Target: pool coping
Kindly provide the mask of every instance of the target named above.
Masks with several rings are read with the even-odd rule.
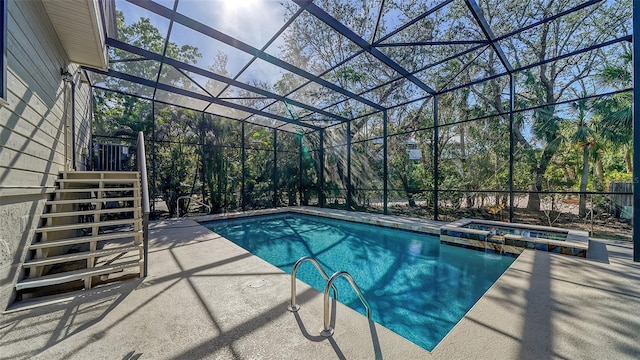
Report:
[[[440,236],[440,241],[453,246],[459,246],[481,251],[490,251],[500,254],[516,257],[526,249],[531,249],[585,258],[587,254],[589,241],[588,232],[585,231],[527,224],[510,223],[488,220],[464,218],[453,222],[436,221],[426,219],[350,211],[335,209],[306,206],[295,206],[270,209],[263,209],[229,213],[189,217],[197,222],[202,222],[283,213],[296,213],[323,217],[411,231]],[[542,238],[534,238],[511,234],[504,234],[504,240],[498,241],[490,240],[490,231],[473,229],[463,227],[473,222],[478,222],[498,226],[509,226],[540,231],[559,232],[566,233],[567,237],[565,241]],[[472,234],[465,238],[464,234]]]
[[[250,211],[188,217],[197,222],[202,222],[265,215],[291,212],[308,215],[320,216],[335,219],[393,228],[438,235],[440,235],[440,228],[448,222],[428,220],[419,218],[404,217],[400,218],[396,216],[371,213],[356,212],[343,210],[305,206],[295,206],[270,209],[250,210]]]

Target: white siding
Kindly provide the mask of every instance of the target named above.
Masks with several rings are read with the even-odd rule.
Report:
[[[93,111],[91,96],[92,93],[89,84],[80,81],[80,74],[75,79],[75,99],[75,139],[76,167],[77,170],[86,170],[90,159],[89,157],[91,144],[91,131]]]
[[[89,86],[80,82],[76,66],[70,66],[61,44],[41,3],[36,1],[8,1],[7,6],[7,104],[0,105],[0,310],[4,309],[13,295],[13,284],[20,275],[20,265],[26,254],[26,246],[33,241],[33,230],[37,225],[37,215],[42,213],[44,201],[53,188],[55,180],[65,164],[65,85],[60,74],[60,67],[68,68],[74,75],[76,82],[76,145],[78,170],[84,168],[80,163],[82,159],[82,149],[89,146],[91,111]]]

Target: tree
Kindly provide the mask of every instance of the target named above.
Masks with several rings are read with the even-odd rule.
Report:
[[[160,180],[152,185],[154,194],[164,194],[171,216],[175,211],[177,196],[192,190],[191,177],[196,174],[197,165],[195,148],[185,143],[192,141],[197,141],[195,127],[194,114],[184,109],[157,104],[154,119],[152,112],[152,101],[113,92],[101,91],[95,95],[95,134],[119,138],[132,143],[140,130],[150,135],[155,127],[157,143],[155,149],[155,166],[153,179]],[[114,70],[142,78],[155,80],[160,71],[159,82],[191,90],[195,86],[188,78],[168,65],[164,66],[161,72],[158,62],[143,59],[120,49],[110,48],[110,67]],[[123,14],[120,10],[117,14],[118,36],[122,41],[157,53],[162,54],[165,46],[164,36],[153,26],[148,18],[142,18],[135,22],[127,24]],[[186,45],[181,47],[172,42],[167,42],[166,56],[188,63],[194,63],[201,55],[196,47]],[[151,96],[145,86],[115,78],[110,77],[96,82],[104,87],[117,89],[125,93],[139,93]],[[148,150],[148,163],[154,155]]]
[[[590,150],[595,146],[596,142],[594,138],[594,134],[589,122],[589,104],[588,100],[584,99],[583,100],[579,100],[571,104],[572,110],[576,113],[577,127],[571,139],[582,151],[582,168],[580,180],[580,185],[579,189],[580,193],[579,198],[579,217],[586,217],[586,194],[589,175],[589,166]],[[586,93],[582,92],[582,98],[586,97]]]
[[[623,147],[625,152],[624,158],[627,172],[632,172],[631,151],[632,153],[632,110],[633,96],[631,92],[627,91],[599,99],[594,103],[594,111],[599,116],[597,127],[599,133],[615,147]],[[616,90],[621,90],[630,89],[632,85],[632,75],[631,71],[632,57],[632,53],[630,49],[626,48],[619,58],[606,64],[599,75],[600,80],[604,86],[610,87]],[[612,58],[605,56],[605,60]]]
[[[204,187],[203,201],[207,202],[211,205],[213,213],[218,213],[224,210],[231,210],[236,209],[239,203],[240,180],[241,176],[240,163],[240,151],[237,147],[241,123],[234,121],[213,116],[208,114],[202,117],[201,123],[202,165],[201,169]]]
[[[545,174],[559,148],[561,140],[559,123],[560,118],[556,113],[556,105],[580,81],[593,75],[599,56],[599,51],[590,51],[571,57],[549,61],[555,57],[602,41],[618,34],[624,26],[624,20],[630,18],[629,13],[630,9],[623,1],[618,2],[603,2],[562,17],[557,20],[544,23],[535,28],[535,32],[521,32],[501,42],[515,67],[540,62],[540,65],[525,71],[526,79],[520,86],[519,94],[528,106],[546,105],[533,112],[533,122],[532,129],[534,137],[529,140],[524,135],[525,128],[520,124],[514,131],[514,137],[518,145],[526,151],[534,154],[532,170],[533,180],[530,188],[528,208],[534,210],[540,210],[540,198],[539,193],[543,188]],[[533,19],[548,17],[570,7],[577,6],[579,2],[567,0],[555,2],[537,1],[525,4],[515,2],[509,3],[509,11],[493,11],[500,8],[499,4],[490,1],[483,4],[484,13],[495,32],[508,33],[509,29],[522,27]],[[503,92],[501,88],[494,88],[493,103],[496,109],[503,109]],[[524,16],[505,18],[505,14],[511,14],[515,11]]]

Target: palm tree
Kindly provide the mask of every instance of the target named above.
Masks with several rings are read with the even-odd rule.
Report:
[[[633,96],[631,91],[625,91],[608,97],[602,98],[594,103],[594,111],[598,116],[596,127],[601,136],[615,146],[623,147],[625,152],[625,163],[627,172],[632,172],[632,166],[631,158],[632,150],[632,110]],[[618,90],[623,90],[630,89],[632,85],[632,75],[631,70],[632,54],[630,49],[626,49],[620,57],[621,63],[614,63],[605,65],[599,79],[603,85]]]
[[[586,216],[586,194],[589,172],[589,154],[590,150],[595,144],[593,131],[588,120],[589,107],[588,100],[584,99],[587,95],[583,93],[583,99],[572,103],[572,108],[574,112],[576,112],[578,122],[576,130],[572,137],[572,142],[578,145],[582,150],[582,171],[580,180],[579,211],[579,216],[582,217]]]

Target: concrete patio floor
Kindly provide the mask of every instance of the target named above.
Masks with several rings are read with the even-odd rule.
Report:
[[[430,353],[340,304],[336,307],[334,336],[327,339],[318,335],[322,325],[322,295],[303,283],[298,282],[298,302],[302,309],[296,314],[286,311],[290,292],[290,276],[191,220],[184,219],[152,223],[148,278],[86,291],[67,302],[0,315],[0,359],[365,359],[636,359],[640,357],[640,264],[631,262],[631,243],[607,242],[608,259],[597,261],[531,250],[526,250],[434,350]],[[266,280],[266,286],[249,286],[259,284]]]

